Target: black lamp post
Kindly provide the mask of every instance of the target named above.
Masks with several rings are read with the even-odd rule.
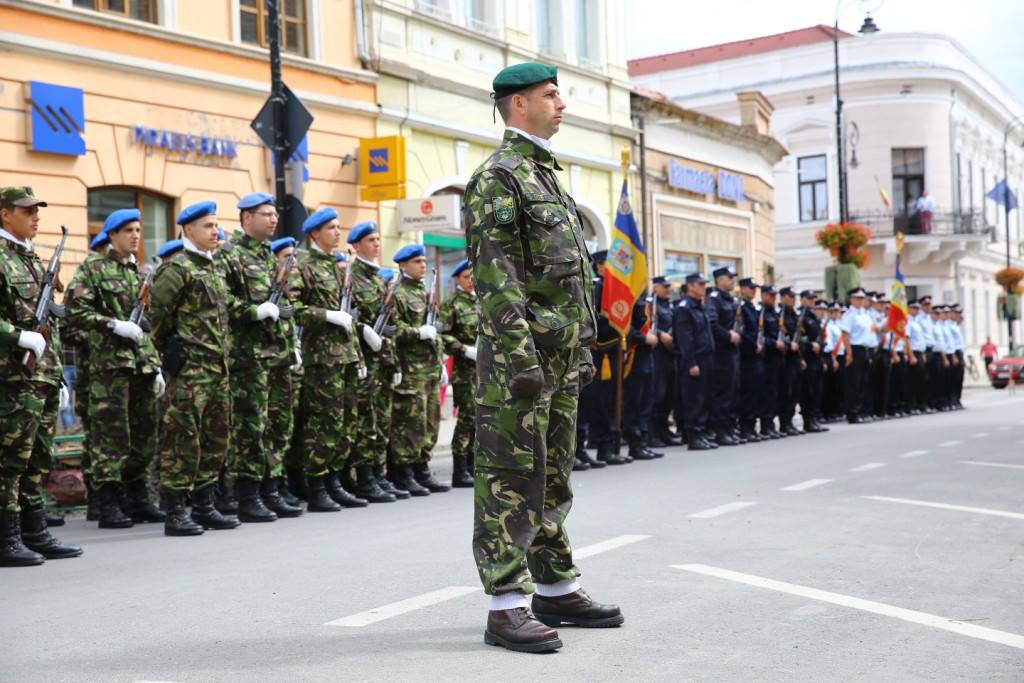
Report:
[[[1011,209],[1009,200],[1010,194],[1010,189],[1008,177],[1008,147],[1009,135],[1013,128],[1024,121],[1024,114],[1020,114],[1011,120],[1006,126],[1004,130],[1003,155],[1003,181],[1004,185],[1003,199],[1005,222],[1006,254],[1006,267],[1011,268],[1010,223],[1010,213]],[[1007,284],[1007,302],[1004,308],[1008,331],[1009,355],[1012,355],[1015,347],[1013,322],[1009,308],[1009,298],[1012,294],[1011,286]]]

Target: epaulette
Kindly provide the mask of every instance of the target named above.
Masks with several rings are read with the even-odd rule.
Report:
[[[709,296],[715,298],[717,298],[719,294],[718,290],[715,290],[711,292]]]
[[[686,299],[682,299],[679,304],[679,307],[682,308],[686,307],[687,305],[688,300]]]
[[[522,164],[525,159],[521,153],[514,152],[502,157],[493,165],[511,173]]]
[[[754,303],[754,307],[756,311],[760,312],[762,309],[762,307],[760,303]]]

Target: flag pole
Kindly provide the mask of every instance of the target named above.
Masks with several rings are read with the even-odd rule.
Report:
[[[615,410],[616,444],[615,450],[617,454],[621,450],[622,430],[622,405],[623,389],[624,357],[626,345],[626,336],[620,333],[617,354],[617,365],[615,394]],[[631,152],[629,146],[621,148],[621,161],[624,177],[624,184],[628,186],[628,175],[631,163]]]

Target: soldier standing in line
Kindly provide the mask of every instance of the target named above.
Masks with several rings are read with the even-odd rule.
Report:
[[[710,392],[708,424],[715,432],[715,441],[721,446],[735,446],[741,443],[733,434],[736,411],[736,401],[739,391],[739,352],[740,334],[734,330],[738,309],[732,293],[736,283],[736,274],[730,265],[713,270],[715,288],[708,295],[703,308],[712,332],[715,346],[713,375],[708,384]]]
[[[454,406],[459,413],[452,440],[453,470],[452,486],[458,488],[473,488],[473,470],[475,445],[475,425],[476,360],[477,356],[476,340],[479,328],[479,318],[477,301],[468,260],[462,260],[454,269],[452,275],[455,285],[455,293],[443,303],[439,316],[445,352],[454,358],[453,376],[451,382]]]
[[[800,347],[801,361],[801,369],[799,389],[799,400],[804,432],[821,433],[830,430],[821,424],[822,415],[821,408],[821,396],[823,381],[822,374],[823,370],[822,355],[823,332],[821,318],[824,314],[825,308],[824,301],[817,302],[814,291],[805,290],[800,293],[802,310],[800,316],[799,325],[802,335]]]
[[[653,408],[653,350],[659,343],[658,336],[653,333],[648,315],[648,299],[642,294],[634,304],[627,339],[628,349],[626,355],[623,382],[622,431],[629,447],[628,456],[635,460],[651,460],[662,457],[664,453],[656,452],[646,446],[647,430]]]
[[[274,196],[263,192],[255,192],[244,196],[238,203],[241,234],[235,235],[221,247],[218,256],[223,266],[230,298],[232,403],[232,436],[226,472],[234,480],[240,521],[248,523],[274,522],[280,517],[294,517],[302,514],[301,508],[291,506],[280,497],[276,476],[281,464],[272,452],[273,433],[290,431],[290,414],[275,413],[276,423],[271,423],[270,394],[272,386],[288,392],[291,360],[288,353],[288,332],[281,317],[281,306],[287,306],[287,296],[281,296],[280,305],[269,299],[280,269],[269,244],[279,222]]]
[[[705,435],[708,413],[709,386],[713,375],[713,357],[715,345],[711,328],[705,312],[704,302],[707,282],[700,272],[686,275],[686,295],[675,309],[673,325],[679,383],[679,395],[684,399],[676,412],[682,416],[689,450],[710,450],[719,446]]]
[[[842,331],[842,340],[833,351],[833,361],[842,353],[845,357],[843,375],[844,407],[848,423],[853,424],[864,424],[861,413],[864,397],[865,373],[870,370],[869,351],[875,341],[872,322],[869,314],[863,310],[866,294],[864,289],[856,288],[848,293],[850,306],[839,322],[839,327]]]
[[[91,450],[90,479],[99,502],[99,528],[129,528],[136,522],[164,522],[166,516],[150,502],[147,492],[148,470],[156,454],[157,423],[156,399],[163,395],[166,385],[153,342],[138,323],[130,320],[133,310],[138,305],[143,284],[135,258],[142,236],[141,215],[139,209],[117,209],[107,217],[103,229],[111,244],[102,258],[87,260],[78,269],[71,284],[68,322],[82,335],[89,365],[88,438]],[[121,496],[127,492],[127,510],[121,510]]]
[[[760,285],[750,277],[739,280],[741,304],[740,309],[741,328],[740,333],[740,388],[738,404],[738,412],[740,432],[739,437],[749,442],[761,441],[762,437],[756,432],[755,423],[760,411],[759,394],[763,380],[763,371],[764,341],[761,332],[761,307],[754,300]]]
[[[596,323],[587,254],[577,208],[554,174],[560,167],[551,151],[549,138],[558,130],[565,106],[558,91],[556,68],[535,62],[506,67],[493,79],[494,103],[506,126],[502,145],[474,172],[465,194],[464,215],[474,282],[480,297],[481,321],[478,350],[477,439],[473,551],[480,577],[491,602],[484,642],[518,651],[547,652],[563,646],[553,626],[564,624],[595,627],[620,625],[624,620],[618,607],[596,603],[580,588],[565,523],[573,497],[569,479],[573,463],[575,424],[580,386],[592,381],[594,368],[588,347],[595,337]]]
[[[796,308],[796,294],[792,287],[784,287],[779,290],[781,304],[780,321],[781,336],[786,347],[782,367],[778,401],[779,432],[787,436],[796,436],[805,433],[793,424],[799,397],[801,364],[800,347],[800,315]]]
[[[652,447],[676,446],[682,443],[681,436],[673,433],[669,427],[669,417],[673,410],[676,391],[676,360],[673,349],[672,325],[673,319],[672,284],[663,276],[657,276],[651,281],[654,295],[653,312],[657,319],[658,344],[654,350],[654,365],[653,406],[648,445]],[[682,416],[676,415],[677,427],[681,426]]]
[[[367,502],[343,488],[340,478],[343,469],[352,465],[350,459],[356,439],[357,387],[367,377],[352,315],[342,308],[344,288],[343,279],[336,265],[335,251],[341,245],[341,227],[337,212],[332,208],[323,208],[309,216],[303,224],[303,232],[311,239],[311,249],[305,252],[291,275],[291,289],[297,324],[302,327],[303,379],[302,411],[304,416],[305,469],[307,478],[308,510],[312,512],[337,512],[343,507],[365,507]]]
[[[155,274],[151,296],[152,338],[163,359],[163,368],[168,382],[160,441],[162,507],[166,513],[165,534],[169,536],[201,535],[205,529],[231,529],[241,524],[237,517],[222,515],[214,506],[214,486],[226,458],[230,437],[231,402],[228,369],[229,343],[228,294],[223,271],[215,258],[217,242],[216,204],[210,200],[187,206],[178,216],[177,223],[183,230],[183,249],[164,262]],[[193,497],[191,518],[184,512],[185,496],[191,492]]]
[[[428,413],[430,409],[428,402],[438,400],[434,388],[441,372],[441,349],[436,327],[426,324],[428,296],[424,284],[426,269],[425,249],[421,244],[403,246],[392,258],[400,267],[399,281],[395,289],[391,319],[396,328],[395,344],[402,381],[395,389],[390,426],[388,464],[395,472],[395,485],[417,497],[450,490],[430,476],[429,466],[423,463],[424,442],[430,429]]]
[[[42,564],[46,559],[62,559],[82,555],[81,547],[62,543],[49,532],[43,503],[42,482],[52,463],[53,435],[58,411],[68,403],[69,397],[62,378],[60,333],[52,316],[49,337],[34,330],[36,309],[46,269],[36,253],[32,241],[38,232],[40,209],[48,204],[37,198],[29,187],[0,187],[0,349],[0,499],[0,566],[29,566]],[[27,352],[35,357],[34,367],[22,362]],[[58,279],[54,283],[57,292],[62,290]]]
[[[779,393],[786,353],[786,345],[783,339],[780,324],[780,314],[776,304],[777,294],[772,284],[763,284],[761,288],[761,301],[763,325],[764,349],[763,371],[759,399],[760,412],[759,417],[761,438],[779,439],[788,436],[776,429],[775,420],[778,414]]]
[[[576,427],[576,448],[573,468],[577,471],[627,463],[627,459],[616,452],[618,438],[614,421],[614,378],[618,362],[617,351],[619,339],[605,317],[597,310],[597,334],[591,349],[595,368],[608,369],[607,378],[602,370],[595,380],[581,389]],[[600,309],[607,250],[599,250],[591,254],[593,300],[596,308]],[[596,458],[591,458],[586,451],[587,447],[597,448]]]

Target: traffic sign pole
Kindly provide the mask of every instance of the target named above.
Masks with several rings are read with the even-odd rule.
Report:
[[[286,234],[290,223],[290,207],[286,192],[285,167],[288,157],[285,152],[286,98],[281,74],[280,31],[278,0],[266,0],[267,18],[267,28],[270,58],[271,78],[271,98],[273,117],[273,129],[274,173],[275,193],[279,218],[276,238]]]

